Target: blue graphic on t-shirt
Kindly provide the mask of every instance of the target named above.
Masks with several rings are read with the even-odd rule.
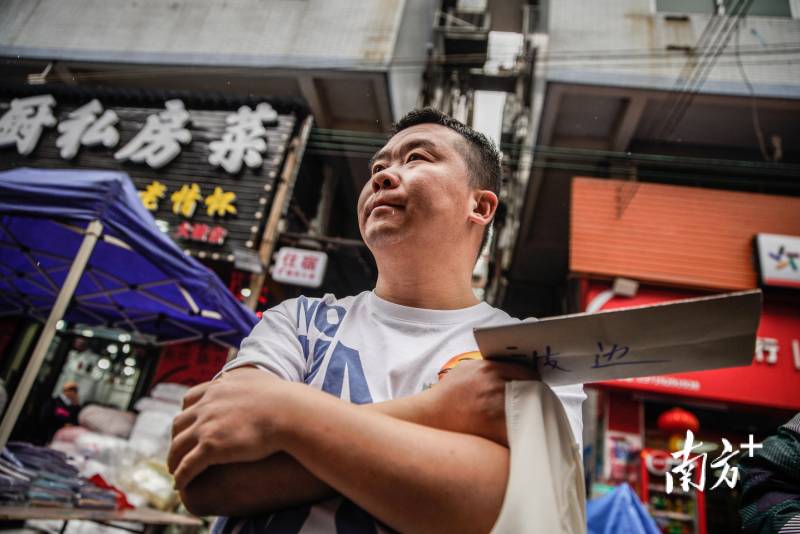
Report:
[[[309,340],[307,335],[298,335],[297,337],[302,349],[304,358],[307,362],[309,354]]]
[[[320,303],[320,301],[315,301],[311,304],[306,297],[301,296],[297,300],[296,327],[300,330],[301,320],[300,313],[303,312],[303,321],[304,325],[303,330],[307,332],[316,309]]]
[[[314,348],[313,360],[310,368],[304,379],[306,384],[310,384],[313,379],[319,370],[324,359],[324,356],[330,345],[330,341],[321,339],[317,339]]]
[[[356,404],[372,403],[372,399],[360,359],[358,351],[350,348],[338,341],[329,360],[323,384],[322,389],[340,398],[343,386],[345,370],[347,371],[350,401]]]
[[[297,303],[296,326],[299,332],[298,337],[306,362],[311,356],[312,360],[304,379],[305,383],[310,384],[317,374],[323,363],[325,356],[347,313],[343,306],[329,305],[321,301],[310,302],[306,297],[299,297]],[[349,400],[356,404],[372,403],[372,398],[360,358],[359,352],[338,341],[330,355],[322,386],[322,390],[341,398],[346,372],[349,388]],[[313,337],[310,331],[312,320],[318,335],[312,344]]]
[[[346,310],[340,306],[329,306],[323,302],[320,302],[314,318],[316,328],[322,333],[330,338],[334,337],[346,314]],[[328,322],[329,311],[333,311],[337,318],[335,323]]]

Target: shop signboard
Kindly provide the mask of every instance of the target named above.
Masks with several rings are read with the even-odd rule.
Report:
[[[328,259],[327,254],[323,252],[291,247],[283,247],[276,253],[275,262],[271,274],[273,281],[307,287],[317,288],[322,284]]]
[[[800,288],[800,236],[793,236],[759,233],[756,237],[755,242],[758,260],[760,279],[762,285],[783,287]]]
[[[0,170],[21,167],[106,169],[126,172],[132,179],[146,208],[151,211],[162,231],[169,234],[187,253],[203,259],[233,262],[235,248],[256,248],[263,226],[262,222],[296,122],[296,115],[283,109],[276,110],[267,101],[249,101],[247,105],[220,107],[218,102],[209,103],[198,96],[154,98],[143,93],[119,92],[105,90],[94,94],[83,92],[0,96]]]

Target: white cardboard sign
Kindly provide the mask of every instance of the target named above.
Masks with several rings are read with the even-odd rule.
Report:
[[[524,359],[537,368],[541,377],[550,385],[561,385],[750,365],[753,359],[761,308],[761,290],[754,290],[590,314],[584,313],[548,318],[538,321],[475,329],[474,333],[481,352],[488,359]]]

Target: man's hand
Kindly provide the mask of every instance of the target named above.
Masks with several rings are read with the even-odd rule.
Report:
[[[279,426],[280,410],[276,410],[277,403],[296,386],[254,368],[243,368],[227,374],[212,383],[201,384],[188,392],[184,400],[184,411],[175,418],[173,425],[173,438],[168,458],[168,466],[175,478],[176,488],[183,489],[189,482],[210,465],[249,462],[262,459],[281,449]]]
[[[466,360],[449,370],[440,383],[431,388],[430,393],[433,405],[431,427],[484,437],[507,447],[508,441],[505,419],[505,383],[512,380],[531,380],[538,379],[537,372],[525,364],[480,360]]]
[[[271,447],[255,447],[249,452],[259,455],[256,464],[234,459],[236,453],[225,452],[203,456],[188,473],[193,477],[205,469],[204,477],[192,478],[179,473],[182,499],[199,515],[245,515],[257,512],[263,513],[332,496],[336,492],[315,477],[294,459],[286,454],[266,456],[275,450]],[[462,362],[448,373],[439,384],[419,394],[384,402],[359,406],[358,409],[382,413],[394,418],[435,428],[484,437],[500,444],[507,443],[505,419],[505,381],[510,380],[527,380],[537,378],[536,373],[523,365],[479,360]],[[262,435],[260,429],[243,427],[259,424],[260,418],[248,406],[278,401],[257,400],[265,387],[270,394],[281,391],[282,380],[252,368],[229,372],[218,381],[201,384],[191,389],[184,398],[184,411],[176,420],[173,430],[174,440],[168,461],[173,472],[180,464],[188,443],[196,447],[198,442],[192,429],[196,427],[198,415],[212,407],[196,408],[202,402],[211,402],[212,397],[205,397],[209,391],[214,391],[214,397],[229,406],[218,415],[228,421],[221,427],[236,426],[236,433],[223,434],[213,450],[232,451],[235,447],[227,441],[241,435]],[[224,391],[215,387],[233,378]],[[247,380],[239,379],[238,374],[251,373]],[[228,499],[218,499],[219,494],[229,495]],[[219,461],[211,461],[218,456],[223,458]],[[251,440],[248,446],[259,443]],[[272,445],[278,446],[273,436]],[[217,463],[213,469],[206,468]],[[240,391],[229,391],[233,387]]]

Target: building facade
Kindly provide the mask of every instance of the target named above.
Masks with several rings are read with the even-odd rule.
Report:
[[[738,487],[711,487],[721,472],[709,466],[705,491],[666,495],[665,476],[678,435],[693,427],[697,441],[704,441],[709,463],[722,453],[723,437],[738,446],[750,439],[762,440],[800,408],[796,394],[800,387],[795,335],[800,327],[800,295],[791,283],[770,284],[761,274],[770,268],[781,273],[794,272],[788,259],[800,230],[797,181],[800,159],[800,70],[797,45],[800,28],[800,6],[795,2],[686,2],[636,1],[539,3],[533,37],[536,47],[531,119],[533,159],[507,253],[493,298],[513,315],[547,315],[611,309],[761,287],[764,301],[753,363],[746,367],[587,384],[589,396],[584,412],[587,477],[595,495],[622,481],[634,485],[665,532],[730,532],[740,528],[737,510]],[[668,424],[676,407],[693,423],[678,433]],[[757,242],[773,247],[761,260]],[[783,246],[769,239],[786,239]]]

